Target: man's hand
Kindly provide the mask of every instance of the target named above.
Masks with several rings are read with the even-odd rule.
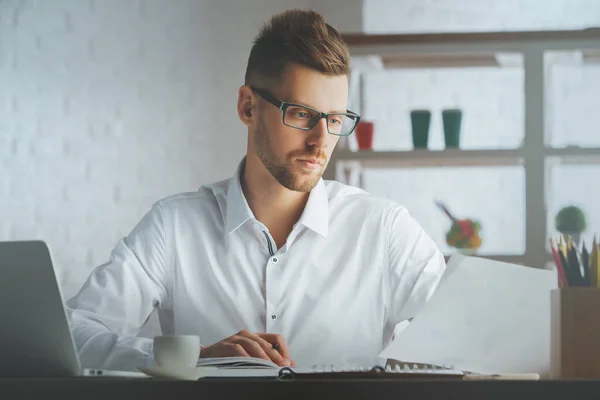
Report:
[[[288,345],[282,335],[278,334],[257,333],[253,333],[247,330],[243,330],[236,334],[210,346],[201,348],[200,358],[225,357],[253,357],[271,361],[280,366],[295,366],[294,362],[291,358]]]

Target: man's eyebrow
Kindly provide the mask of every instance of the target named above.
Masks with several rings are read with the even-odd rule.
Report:
[[[292,103],[305,106],[310,107],[317,110],[321,111],[319,108],[301,101],[294,99],[289,102],[290,103]],[[326,112],[324,113],[337,113],[335,112],[341,113],[345,113],[346,111],[346,109],[342,110],[334,110]]]
[[[318,110],[318,108],[312,105],[301,101],[296,99],[294,99],[289,102],[291,103],[295,103],[295,104],[307,106]]]

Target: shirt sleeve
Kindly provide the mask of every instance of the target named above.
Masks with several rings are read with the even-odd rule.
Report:
[[[168,269],[169,264],[165,230],[165,221],[162,209],[157,203],[139,222],[129,235],[119,241],[112,251],[108,262],[94,269],[78,293],[66,302],[66,310],[78,354],[83,368],[101,368],[127,370],[134,370],[136,366],[148,364],[152,356],[152,339],[136,336],[153,311],[167,301],[170,276]]]
[[[390,309],[390,322],[394,325],[413,318],[432,296],[446,269],[446,264],[443,255],[431,238],[404,207],[395,210],[391,217],[389,251],[390,283],[391,304]]]

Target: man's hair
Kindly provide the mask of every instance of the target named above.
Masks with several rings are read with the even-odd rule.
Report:
[[[261,83],[271,84],[279,82],[284,68],[290,64],[297,64],[307,66],[325,74],[334,76],[343,75],[349,75],[350,54],[348,48],[341,35],[337,30],[325,22],[321,14],[311,10],[292,9],[275,15],[264,25],[255,39],[249,57],[245,77],[245,85],[255,85]]]

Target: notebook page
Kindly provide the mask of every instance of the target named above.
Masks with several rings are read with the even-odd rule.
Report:
[[[319,373],[342,372],[367,372],[371,371],[375,368],[379,368],[383,371],[388,372],[444,374],[456,375],[464,372],[455,370],[450,366],[441,366],[429,364],[403,363],[393,363],[385,366],[367,365],[326,365],[298,366],[288,368],[298,373]],[[207,367],[211,367],[222,370],[271,370],[268,372],[257,372],[252,374],[266,376],[275,375],[283,368],[269,361],[251,357],[224,357],[220,358],[208,358],[198,360],[197,368]],[[245,372],[239,372],[241,376]]]
[[[405,330],[380,355],[392,359],[447,365],[452,365],[458,369],[484,374],[523,373],[538,373],[543,377],[549,372],[550,291],[557,286],[555,272],[516,265],[475,257],[464,257],[451,275],[444,279],[428,303]]]
[[[192,368],[165,368],[157,366],[151,367],[139,367],[140,371],[150,376],[161,378],[181,380],[196,380],[206,378],[265,378],[282,379],[309,377],[321,377],[328,378],[333,377],[350,379],[359,377],[363,378],[368,377],[373,378],[396,375],[400,378],[405,377],[428,376],[461,378],[465,376],[462,371],[450,370],[442,370],[436,367],[431,369],[406,367],[402,368],[398,366],[375,369],[377,367],[340,367],[326,366],[270,368],[260,367],[248,367],[242,368],[228,367],[203,366]]]
[[[239,367],[254,368],[260,368],[279,369],[279,366],[271,361],[253,357],[220,357],[216,358],[200,358],[197,363],[197,367],[212,366],[222,368],[235,368]]]

